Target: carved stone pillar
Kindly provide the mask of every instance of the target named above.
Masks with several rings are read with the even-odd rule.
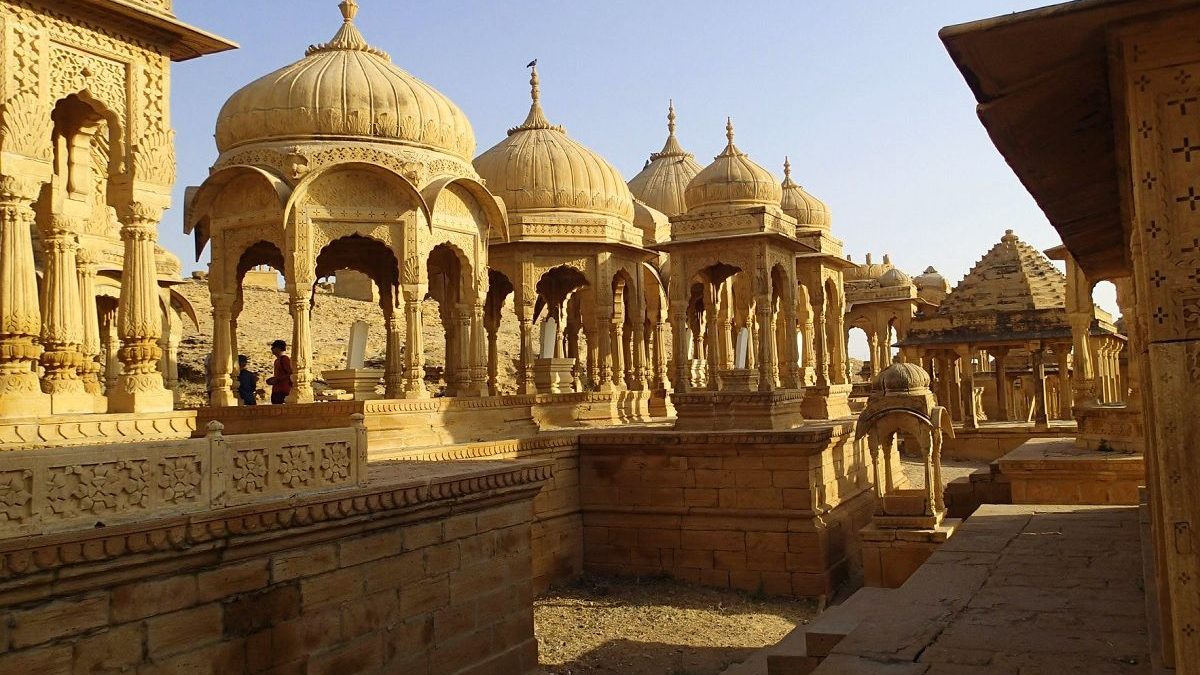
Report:
[[[1126,346],[1128,367],[1128,394],[1126,398],[1127,407],[1137,410],[1141,410],[1141,362],[1142,358],[1141,343],[1141,330],[1137,323],[1138,319],[1136,308],[1135,286],[1129,276],[1114,280],[1119,308],[1125,320],[1128,341]]]
[[[473,396],[490,396],[490,391],[487,384],[488,377],[487,368],[488,349],[484,323],[485,307],[482,303],[471,305],[471,359],[470,386]]]
[[[0,418],[41,415],[50,413],[50,399],[41,391],[36,370],[42,347],[37,343],[41,320],[30,230],[33,220],[32,202],[37,198],[40,183],[11,176],[0,176]]]
[[[1032,350],[1033,362],[1033,376],[1035,389],[1036,403],[1034,422],[1037,429],[1048,429],[1047,394],[1043,346],[1039,345]]]
[[[769,298],[764,297],[759,299],[756,309],[756,319],[758,324],[759,380],[758,391],[774,391],[777,387],[777,370],[774,345],[776,341],[777,330],[771,317],[771,310]]]
[[[472,350],[471,332],[473,317],[473,307],[469,304],[464,303],[457,306],[455,312],[455,318],[458,338],[456,344],[458,355],[456,371],[453,375],[455,380],[455,391],[457,396],[467,396],[478,395],[478,390],[472,393],[471,386]]]
[[[487,332],[487,384],[489,393],[494,396],[500,395],[498,382],[499,368],[498,333],[498,326],[494,326],[489,323],[486,328]]]
[[[960,354],[965,376],[962,386],[962,404],[965,412],[964,421],[969,428],[979,428],[978,410],[975,401],[975,379],[976,369],[974,356],[976,351],[969,347]]]
[[[211,293],[212,303],[212,352],[209,357],[209,405],[226,407],[238,405],[238,398],[234,395],[232,376],[233,372],[232,349],[234,331],[233,314],[234,296],[229,293]]]
[[[814,326],[815,376],[815,382],[817,387],[827,387],[831,384],[827,336],[825,328],[825,311],[823,307],[815,308]]]
[[[653,339],[654,345],[654,353],[653,366],[654,372],[652,385],[655,390],[663,390],[670,391],[672,387],[668,370],[668,362],[666,350],[666,323],[660,320],[656,322]]]
[[[1070,343],[1056,343],[1052,347],[1058,370],[1058,414],[1057,419],[1068,420],[1072,419],[1072,393],[1068,375],[1068,360],[1071,349]]]
[[[675,374],[674,386],[676,391],[687,393],[692,389],[688,356],[687,317],[685,305],[673,302],[671,308],[670,319],[672,326],[672,349]],[[696,356],[698,359],[703,352],[697,351]]]
[[[623,319],[615,318],[610,321],[612,368],[612,384],[617,391],[626,389],[627,376],[626,369],[626,351],[625,338],[623,330]]]
[[[44,349],[40,359],[44,370],[41,389],[51,397],[51,413],[56,414],[94,412],[94,400],[85,390],[79,371],[84,362],[80,349],[83,333],[76,260],[77,236],[71,223],[64,216],[52,216],[50,227],[43,230],[41,241],[45,258],[45,270],[43,296],[42,344]]]
[[[878,333],[872,332],[867,335],[870,358],[871,358],[870,369],[870,376],[872,380],[879,374],[881,366]]]
[[[108,393],[109,412],[161,412],[173,409],[173,393],[165,388],[163,376],[159,369],[161,350],[158,344],[162,323],[159,311],[157,277],[154,256],[154,249],[162,208],[145,203],[133,202],[126,207],[122,220],[121,236],[124,243],[124,260],[117,323],[121,346],[118,356],[123,366],[116,390]]]
[[[404,384],[404,398],[413,399],[422,399],[430,397],[424,382],[425,363],[424,359],[422,301],[426,290],[420,286],[404,291],[404,300],[406,335],[406,348],[404,354],[404,361],[406,376]]]
[[[99,377],[101,366],[98,360],[101,352],[100,330],[96,297],[96,278],[97,270],[96,261],[93,254],[85,249],[79,249],[76,258],[76,273],[82,322],[82,337],[80,348],[83,359],[79,372],[85,391],[95,399],[96,410],[101,411],[106,409],[106,403],[98,400],[102,395],[102,389]]]
[[[1081,407],[1090,407],[1096,405],[1098,393],[1095,381],[1094,363],[1092,358],[1091,341],[1089,334],[1092,316],[1083,314],[1073,314],[1068,317],[1072,333],[1074,366],[1071,379],[1071,385],[1074,391],[1074,403]]]
[[[286,400],[289,403],[310,403],[315,399],[312,387],[310,366],[312,355],[311,322],[312,302],[310,295],[311,285],[297,283],[295,287],[289,289],[291,296],[289,303],[293,322],[292,367],[293,371],[292,375],[293,387]]]
[[[649,382],[647,377],[648,369],[646,365],[647,361],[646,338],[644,321],[634,321],[630,343],[632,367],[630,387],[635,390],[642,391],[649,389]]]
[[[995,383],[998,417],[999,421],[1006,421],[1010,420],[1009,405],[1009,400],[1007,388],[1007,380],[1006,359],[1010,349],[1001,347],[991,350],[995,360]]]
[[[406,372],[403,355],[403,349],[404,335],[394,307],[394,301],[390,299],[384,303],[384,319],[386,339],[385,350],[384,385],[385,392],[384,397],[390,399],[403,398],[405,391],[405,376]]]
[[[104,386],[106,395],[115,390],[118,383],[121,367],[121,363],[117,357],[120,347],[120,342],[116,327],[116,311],[114,307],[106,311],[102,321],[102,340],[104,352]]]

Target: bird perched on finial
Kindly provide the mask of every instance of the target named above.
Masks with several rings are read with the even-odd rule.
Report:
[[[535,58],[526,65],[527,68],[532,68],[537,66],[538,60],[539,59]]]

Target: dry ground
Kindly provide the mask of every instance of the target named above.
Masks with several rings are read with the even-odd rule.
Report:
[[[535,601],[535,625],[543,673],[550,675],[716,675],[733,663],[740,662],[757,649],[777,643],[798,624],[805,623],[817,613],[812,602],[778,598],[758,598],[743,593],[690,586],[663,579],[640,580],[601,578],[588,578],[568,588],[556,589]]]

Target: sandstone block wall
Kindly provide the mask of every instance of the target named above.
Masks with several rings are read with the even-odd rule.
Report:
[[[89,531],[3,544],[0,590],[0,673],[291,673],[520,674],[534,671],[538,656],[532,621],[531,496],[548,468],[521,461],[492,474],[464,466],[459,476],[425,479],[401,489],[353,491],[336,500],[240,510],[216,519],[149,523],[115,532]]]
[[[867,477],[867,458],[852,442],[848,425],[833,425],[824,428],[760,433],[584,435],[581,439],[580,480],[585,569],[590,572],[630,575],[665,574],[687,582],[772,594],[816,597],[829,593],[851,573],[856,556],[857,530],[868,522],[875,504]]]

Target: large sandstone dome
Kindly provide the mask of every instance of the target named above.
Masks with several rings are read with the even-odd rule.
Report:
[[[258,79],[233,94],[221,109],[216,128],[216,140],[219,152],[253,142],[321,139],[364,139],[430,148],[470,161],[475,149],[474,133],[466,116],[453,102],[426,83],[393,64],[387,53],[370,46],[352,22],[357,11],[356,0],[345,0],[339,5],[345,21],[330,42],[309,47],[303,59]]]
[[[732,121],[727,121],[727,145],[724,151],[719,155],[690,182],[684,192],[689,214],[710,211],[749,206],[770,206],[778,208],[782,198],[780,185],[769,171],[753,161],[735,146]]]
[[[658,211],[670,217],[686,212],[685,189],[692,179],[701,172],[702,168],[692,154],[683,149],[675,135],[675,111],[672,103],[669,107],[668,118],[668,137],[661,152],[652,153],[645,166],[627,185],[636,198]]]
[[[509,130],[506,138],[475,159],[474,166],[491,193],[502,198],[510,215],[568,211],[609,215],[632,223],[634,212],[633,198],[621,173],[600,155],[570,138],[562,127],[549,123],[541,107],[538,75],[535,67],[531,76],[532,102],[529,114],[522,124]]]
[[[790,160],[785,158],[784,171],[784,180],[781,186],[782,194],[781,206],[785,213],[797,220],[797,226],[827,229],[831,228],[831,215],[825,203],[808,192],[801,186],[792,180]]]

